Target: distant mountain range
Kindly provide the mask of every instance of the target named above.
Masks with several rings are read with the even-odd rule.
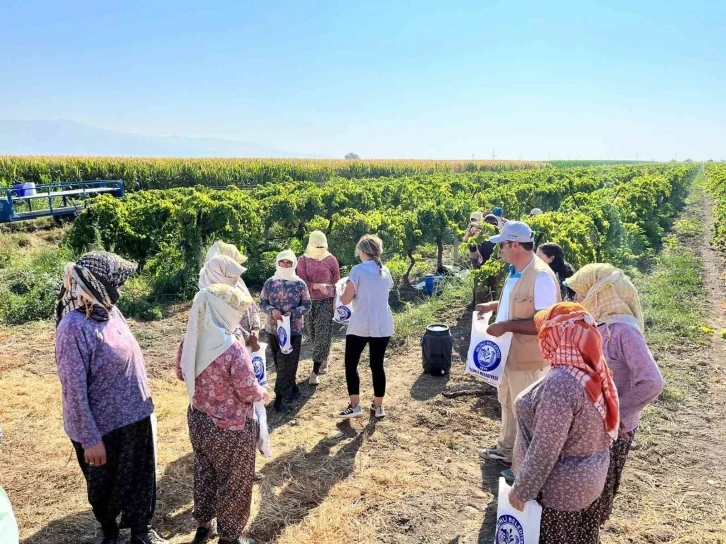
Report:
[[[248,157],[271,158],[300,158],[300,155],[241,141],[196,137],[163,137],[117,132],[66,120],[52,121],[30,121],[0,120],[0,154],[37,155],[137,156],[170,157]]]

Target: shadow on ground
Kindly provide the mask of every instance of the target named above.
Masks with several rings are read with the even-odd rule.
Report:
[[[411,388],[410,393],[412,398],[418,401],[424,401],[429,400],[439,395],[445,390],[450,379],[449,374],[439,377],[426,374],[421,374]]]
[[[478,537],[478,544],[489,544],[493,541],[497,517],[497,499],[490,501],[485,511]],[[482,485],[482,489],[491,493],[496,498],[498,494],[499,481],[500,473],[507,468],[495,462],[485,462],[481,464]]]
[[[156,511],[153,525],[161,533],[170,538],[179,534],[185,534],[197,527],[192,515],[193,467],[193,454],[190,453],[169,464],[158,482]],[[54,520],[32,536],[24,540],[22,544],[66,544],[73,543],[84,544],[93,542],[96,522],[90,507],[85,511]],[[129,530],[124,530],[120,542],[126,542]]]
[[[281,534],[285,527],[302,522],[311,510],[323,502],[333,487],[353,474],[357,454],[365,439],[371,436],[375,432],[376,420],[373,418],[359,434],[352,428],[349,421],[338,424],[339,433],[332,437],[325,437],[308,453],[301,447],[266,464],[262,471],[265,477],[260,489],[261,501],[261,508],[250,527],[249,532],[252,537],[264,542],[273,541]],[[351,437],[355,437],[333,454],[332,450],[338,445]],[[285,488],[276,495],[275,489],[281,487]]]

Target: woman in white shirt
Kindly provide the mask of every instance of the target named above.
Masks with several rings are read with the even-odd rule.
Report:
[[[359,240],[355,252],[362,262],[352,268],[342,299],[343,304],[349,304],[354,301],[354,310],[349,322],[347,330],[345,353],[346,380],[350,401],[349,406],[338,415],[342,418],[361,417],[362,411],[359,402],[360,381],[357,368],[363,351],[366,345],[370,345],[370,365],[373,377],[374,399],[371,409],[378,419],[385,417],[383,402],[386,385],[384,366],[385,353],[390,339],[394,332],[393,317],[388,303],[389,293],[394,284],[389,270],[382,263],[383,244],[378,236],[366,235]]]

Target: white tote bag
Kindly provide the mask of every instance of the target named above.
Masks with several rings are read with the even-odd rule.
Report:
[[[512,507],[509,499],[510,487],[503,478],[500,477],[497,512],[497,520],[494,544],[539,544],[542,507],[535,500],[526,501],[523,512]]]
[[[0,542],[4,544],[18,544],[19,540],[18,526],[12,508],[11,504],[5,491],[1,486],[0,488]]]
[[[266,364],[266,352],[267,344],[259,342],[259,350],[253,352],[249,346],[247,348],[256,378],[260,386],[267,388],[268,386],[268,382]]]
[[[267,422],[266,410],[264,402],[261,401],[253,403],[253,411],[256,428],[256,439],[258,451],[266,458],[271,458],[272,454],[271,453],[269,429]]]
[[[150,416],[150,422],[151,424],[154,448],[155,464],[159,465],[158,464],[158,422],[156,414],[152,412]]]
[[[345,286],[348,280],[348,276],[340,279],[335,286],[335,303],[333,321],[337,323],[344,324],[348,323],[353,313],[353,303],[346,305],[342,303],[342,295],[345,289]]]
[[[282,353],[287,354],[291,353],[293,349],[291,341],[290,316],[283,316],[282,321],[277,321],[277,333],[279,345]]]
[[[499,337],[493,337],[486,333],[492,313],[487,313],[479,320],[475,311],[472,320],[472,329],[466,367],[467,372],[480,378],[491,385],[499,387],[512,340],[512,333],[506,333]]]

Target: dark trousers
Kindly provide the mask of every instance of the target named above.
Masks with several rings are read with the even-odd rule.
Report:
[[[334,308],[333,299],[330,298],[326,299],[313,301],[311,312],[305,319],[306,330],[313,344],[313,370],[317,375],[323,362],[328,359],[331,347],[332,341]]]
[[[249,518],[252,496],[255,458],[256,428],[254,421],[250,416],[242,430],[227,430],[217,427],[212,418],[203,412],[190,407],[188,411],[189,434],[194,452],[194,516],[200,525],[204,525],[217,518],[220,538],[233,541],[241,536]]]
[[[540,537],[539,544],[600,544],[599,508],[596,500],[591,506],[579,511],[557,511],[543,506],[540,528]]]
[[[386,379],[384,367],[384,363],[385,353],[391,337],[361,337],[353,335],[347,335],[345,349],[345,369],[347,386],[349,395],[359,395],[360,387],[360,380],[358,372],[358,365],[363,351],[367,344],[370,346],[370,367],[372,372],[374,392],[375,397],[384,397],[386,388]]]
[[[277,398],[281,400],[289,400],[297,389],[296,382],[296,378],[301,351],[302,341],[302,335],[291,336],[291,344],[293,348],[292,352],[284,355],[281,351],[277,335],[269,334],[269,343],[272,353],[277,375],[276,377],[274,390]]]
[[[611,458],[607,478],[602,494],[596,503],[600,505],[600,523],[602,527],[610,517],[613,509],[614,499],[619,490],[623,471],[636,431],[634,430],[625,437],[620,437],[612,444],[610,452]]]
[[[149,417],[137,422],[112,431],[102,437],[108,461],[102,466],[90,466],[85,462],[84,449],[80,443],[72,442],[76,451],[78,462],[86,480],[88,499],[96,519],[100,523],[104,530],[113,532],[118,530],[117,517],[122,514],[121,524],[130,528],[134,534],[143,533],[150,528],[155,508],[156,496],[156,483],[154,445],[151,421]]]

